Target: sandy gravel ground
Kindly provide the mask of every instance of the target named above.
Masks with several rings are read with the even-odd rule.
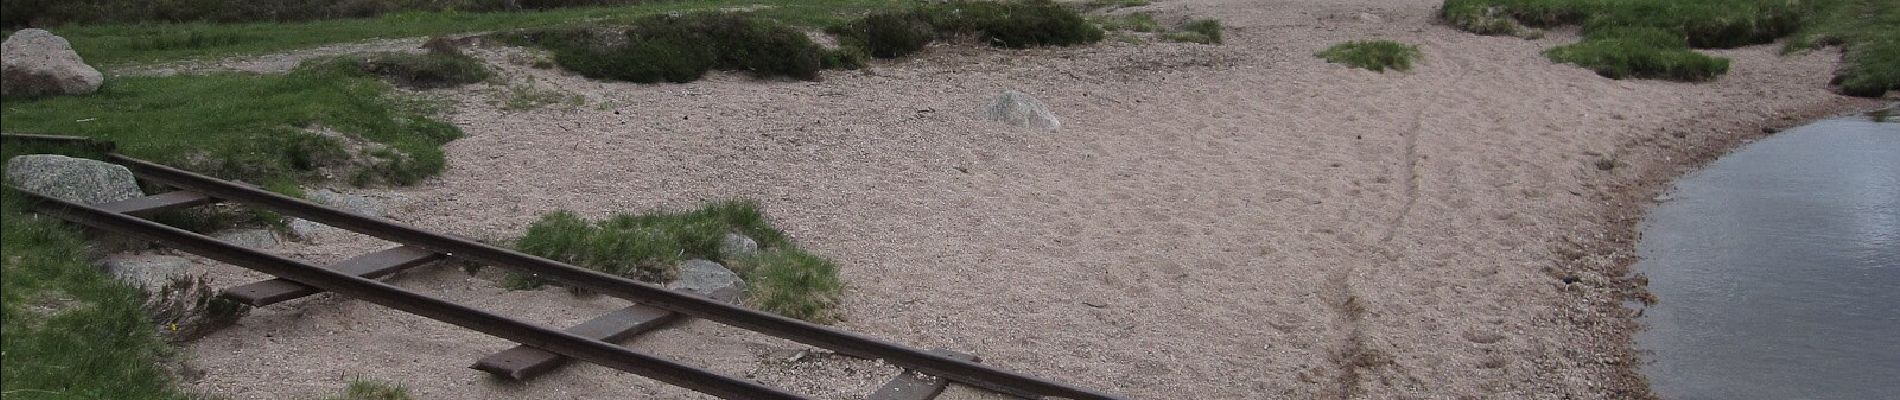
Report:
[[[1176,0],[1142,8],[1171,17],[1214,17],[1229,25],[1226,45],[1157,44],[1009,51],[944,45],[914,60],[880,63],[866,72],[830,72],[822,82],[761,82],[732,75],[680,86],[603,83],[525,67],[521,49],[480,48],[513,82],[580,96],[580,104],[504,110],[507,82],[423,94],[458,102],[448,117],[469,135],[449,145],[450,168],[442,177],[400,192],[393,219],[473,237],[507,238],[548,210],[570,209],[592,216],[695,205],[719,198],[756,198],[801,245],[837,260],[848,285],[842,328],[916,345],[969,351],[996,365],[1143,399],[1343,398],[1452,399],[1642,398],[1649,395],[1631,369],[1629,314],[1618,305],[1641,281],[1625,277],[1633,219],[1660,182],[1768,126],[1873,103],[1834,96],[1823,88],[1839,54],[1827,51],[1782,58],[1771,45],[1715,52],[1735,59],[1731,75],[1709,84],[1610,80],[1544,59],[1539,51],[1575,38],[1561,33],[1539,40],[1475,36],[1431,23],[1438,1],[1292,1]],[[191,343],[192,388],[240,399],[296,398],[333,391],[354,376],[400,381],[425,399],[516,399],[697,398],[694,394],[595,366],[571,367],[529,384],[502,384],[464,367],[506,342],[353,300],[321,296],[260,309],[234,327]],[[896,372],[890,366],[826,355],[795,356],[805,347],[700,321],[635,340],[629,346],[824,398],[859,397]],[[497,288],[494,273],[437,267],[399,276],[397,284],[529,320],[568,325],[625,304],[610,298],[573,297],[561,289],[511,293]],[[1384,37],[1419,44],[1426,58],[1413,72],[1381,74],[1324,63],[1310,54],[1335,42]],[[976,118],[984,102],[1010,88],[1041,98],[1065,123],[1055,132],[1012,128]],[[387,244],[336,233],[277,251],[315,261],[329,261]],[[954,387],[944,399],[999,397]],[[243,282],[227,270],[220,283]]]

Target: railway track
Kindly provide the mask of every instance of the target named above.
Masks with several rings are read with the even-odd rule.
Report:
[[[758,383],[652,356],[609,342],[645,330],[680,315],[700,318],[858,357],[881,360],[908,370],[872,395],[871,399],[929,399],[949,380],[1024,398],[1119,399],[1113,395],[981,364],[969,355],[915,348],[841,330],[735,306],[721,300],[671,290],[384,219],[362,216],[295,198],[114,153],[111,143],[80,137],[7,134],[6,140],[55,142],[89,146],[106,153],[104,160],[127,167],[139,179],[177,189],[171,192],[106,204],[79,204],[19,191],[32,200],[34,211],[104,231],[142,238],[207,258],[270,274],[279,278],[234,288],[226,294],[248,304],[259,305],[326,291],[463,327],[524,345],[483,359],[475,368],[518,380],[551,368],[566,358],[578,359],[727,399],[799,399],[803,397]],[[440,258],[454,258],[510,269],[634,302],[633,306],[566,330],[554,329],[463,306],[381,282],[374,278]],[[142,218],[159,211],[217,202],[236,203],[300,218],[398,243],[402,246],[363,255],[325,268],[257,251]]]

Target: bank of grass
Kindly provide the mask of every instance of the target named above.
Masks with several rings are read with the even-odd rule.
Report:
[[[826,26],[851,20],[869,11],[904,7],[913,3],[899,0],[671,0],[612,6],[488,12],[448,11],[393,12],[373,17],[274,23],[91,23],[56,26],[48,29],[71,41],[75,49],[91,64],[106,67],[126,64],[273,53],[330,44],[389,38],[427,37],[467,33],[570,26],[625,25],[650,15],[720,10],[724,8],[748,8],[753,15],[797,26]]]
[[[1416,46],[1385,40],[1370,40],[1368,41],[1351,41],[1334,45],[1314,55],[1327,61],[1379,72],[1389,69],[1400,71],[1407,71],[1411,69],[1415,60],[1423,54]]]
[[[1639,78],[1694,82],[1712,80],[1728,72],[1730,61],[1724,58],[1712,57],[1692,51],[1685,39],[1662,29],[1642,27],[1609,29],[1593,32],[1583,42],[1551,48],[1545,52],[1550,59],[1591,69],[1600,75],[1614,79]]]
[[[140,291],[109,278],[89,262],[95,258],[76,227],[29,213],[23,198],[11,189],[0,188],[0,249],[0,338],[0,352],[5,353],[0,373],[0,389],[6,399],[187,399],[192,397],[177,391],[169,374],[159,365],[172,351],[158,336],[153,324],[143,311]],[[9,157],[22,152],[9,149],[3,153]]]
[[[93,96],[0,100],[0,113],[9,132],[88,136],[116,142],[123,153],[228,179],[236,179],[267,186],[293,186],[299,182],[325,179],[324,171],[348,164],[351,176],[326,177],[360,183],[410,184],[441,171],[445,162],[439,145],[460,136],[458,128],[423,116],[410,101],[391,96],[389,84],[367,75],[351,63],[315,62],[283,76],[229,73],[194,76],[114,78]],[[369,143],[354,156],[344,140],[318,133],[322,130]]]
[[[1845,66],[1836,78],[1843,93],[1873,97],[1900,85],[1900,4],[1889,0],[1670,0],[1446,0],[1439,16],[1449,24],[1480,34],[1525,35],[1534,29],[1566,25],[1581,25],[1586,36],[1585,42],[1549,54],[1553,59],[1623,76],[1680,80],[1708,80],[1725,72],[1726,60],[1694,54],[1686,48],[1724,48],[1767,43],[1793,36],[1789,48],[1804,49],[1823,44],[1839,44],[1846,47]],[[1657,40],[1662,36],[1674,37],[1678,40]]]
[[[1064,46],[1094,43],[1105,37],[1104,32],[1070,6],[1045,0],[971,1],[959,0],[875,12],[848,23],[830,26],[827,31],[837,36],[843,45],[862,48],[877,58],[896,58],[915,53],[931,42],[958,37],[969,37],[992,46],[1004,48],[1023,48],[1045,46]]]
[[[522,252],[642,281],[662,283],[675,279],[679,262],[696,258],[718,260],[747,280],[747,303],[756,309],[801,319],[824,322],[833,318],[832,310],[843,287],[833,263],[802,251],[768,223],[754,203],[737,201],[711,203],[695,210],[680,212],[657,211],[640,214],[621,214],[593,223],[567,211],[546,214],[515,241],[515,247]],[[760,244],[761,251],[753,255],[722,254],[719,247],[728,232],[749,236]],[[518,275],[509,277],[503,284],[514,289],[539,287],[540,281]]]
[[[646,16],[635,20],[623,28],[569,27],[509,31],[492,36],[513,44],[538,46],[552,51],[554,64],[591,78],[647,83],[695,81],[711,70],[745,71],[759,77],[784,77],[815,81],[821,69],[851,69],[863,66],[866,57],[893,58],[914,53],[933,41],[960,36],[972,37],[993,46],[1008,48],[1086,44],[1101,40],[1104,32],[1081,16],[1074,8],[1046,0],[1013,0],[1005,1],[959,1],[903,7],[873,12],[845,23],[830,24],[826,30],[837,36],[842,45],[838,50],[828,50],[814,43],[797,25],[754,12],[705,12]]]
[[[824,65],[827,53],[801,31],[788,25],[742,13],[709,12],[680,15],[655,15],[638,19],[626,30],[605,32],[590,28],[572,28],[510,32],[494,36],[514,44],[538,46],[552,51],[554,64],[590,78],[647,83],[696,81],[712,69],[747,71],[759,77],[787,77],[814,81]]]

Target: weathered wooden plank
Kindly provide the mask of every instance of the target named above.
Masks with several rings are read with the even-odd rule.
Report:
[[[94,205],[94,207],[107,211],[139,216],[150,216],[168,210],[184,208],[217,202],[216,198],[190,191],[179,190],[159,194]]]
[[[589,320],[566,330],[569,334],[610,342],[623,341],[663,326],[685,316],[667,310],[636,304]],[[470,367],[501,377],[513,380],[526,380],[550,371],[568,362],[570,358],[525,345],[518,346],[484,357]],[[715,293],[711,298],[728,303],[739,301],[735,292]]]
[[[412,267],[441,259],[446,255],[415,246],[401,246],[350,258],[325,268],[364,278],[379,278]],[[224,295],[248,305],[259,307],[322,292],[320,289],[287,279],[277,278],[252,283],[223,290]]]
[[[636,304],[592,319],[565,331],[578,336],[610,342],[617,342],[657,328],[680,318],[680,314],[670,311]],[[570,358],[528,346],[520,345],[513,348],[484,357],[470,367],[501,377],[513,380],[526,380],[550,371],[566,363]]]
[[[932,399],[944,390],[948,381],[940,377],[925,374],[908,369],[904,369],[900,374],[889,381],[877,391],[866,397],[867,400],[928,400]],[[932,352],[955,359],[973,362],[980,361],[973,355],[961,353],[944,349],[933,349]]]

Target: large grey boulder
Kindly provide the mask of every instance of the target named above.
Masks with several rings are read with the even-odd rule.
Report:
[[[666,285],[670,289],[691,292],[726,302],[735,302],[742,298],[746,284],[737,274],[718,263],[702,259],[693,259],[680,263],[678,279]]]
[[[1004,122],[1012,125],[1029,127],[1050,130],[1058,129],[1061,125],[1060,121],[1039,101],[1028,95],[1011,90],[1005,92],[990,103],[983,111],[984,117],[990,120]]]
[[[95,204],[129,199],[144,196],[133,175],[126,167],[95,160],[48,154],[30,154],[15,157],[7,161],[4,169],[8,182],[30,192],[58,199],[85,204]]]
[[[11,96],[80,95],[96,92],[103,82],[103,75],[96,69],[86,64],[72,48],[67,40],[42,29],[28,28],[16,32],[0,43],[0,94]]]

